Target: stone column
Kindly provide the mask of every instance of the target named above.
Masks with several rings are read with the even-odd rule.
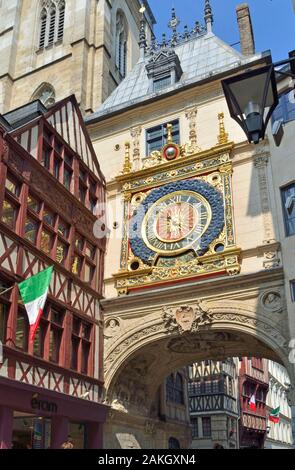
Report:
[[[59,416],[52,418],[51,429],[51,448],[54,449],[60,449],[62,444],[68,439],[69,431],[69,421],[67,417]]]
[[[271,269],[280,266],[280,257],[278,251],[278,245],[276,241],[276,237],[274,227],[273,215],[272,213],[271,206],[270,189],[268,177],[269,177],[268,172],[269,154],[266,148],[263,146],[257,149],[257,153],[254,157],[254,165],[257,171],[259,192],[260,196],[264,235],[263,238],[263,258],[264,256],[263,267],[266,269]]]
[[[10,449],[11,447],[12,438],[13,422],[13,410],[9,408],[0,406],[0,449]]]

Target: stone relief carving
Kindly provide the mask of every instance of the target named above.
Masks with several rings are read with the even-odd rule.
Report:
[[[272,269],[280,266],[281,262],[280,261],[279,255],[277,250],[273,250],[270,249],[264,252],[264,258],[263,265],[265,269]]]
[[[273,291],[269,291],[265,293],[264,293],[261,299],[262,304],[264,309],[268,311],[275,312],[281,312],[282,310],[282,302],[281,295],[279,292]]]
[[[156,426],[155,422],[151,421],[146,421],[145,424],[145,430],[146,434],[150,434],[151,435],[155,434],[156,430]]]
[[[136,410],[137,413],[142,414],[146,414],[148,410],[147,404],[148,400],[148,396],[146,387],[145,383],[141,383],[137,381],[126,378],[122,380],[117,382],[115,390],[113,395],[114,397],[111,404],[112,408],[125,412],[128,412],[132,409]]]
[[[110,318],[105,324],[105,332],[104,337],[107,339],[109,339],[115,336],[119,333],[120,329],[120,324],[119,320],[115,318]]]
[[[162,317],[166,327],[167,331],[172,332],[178,330],[179,333],[182,334],[186,332],[197,332],[201,326],[207,325],[212,322],[212,315],[205,303],[202,301],[198,301],[197,305],[190,306],[186,305],[178,307],[163,307],[162,312]]]
[[[135,170],[139,170],[140,166],[140,138],[142,130],[142,126],[137,126],[139,127],[135,127],[131,128],[130,133],[133,140],[133,166]]]
[[[215,355],[222,357],[226,354],[226,349],[223,343],[242,343],[243,341],[239,335],[234,335],[229,333],[221,332],[207,334],[203,332],[200,337],[196,337],[192,335],[186,336],[179,338],[172,339],[169,343],[167,347],[170,350],[174,352],[180,353],[205,352],[206,354],[210,353],[210,356]]]

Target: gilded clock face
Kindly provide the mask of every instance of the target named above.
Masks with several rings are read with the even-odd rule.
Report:
[[[211,222],[212,214],[210,206],[206,199],[201,195],[193,191],[185,190],[172,192],[157,200],[148,210],[144,218],[142,226],[142,237],[144,242],[148,248],[160,255],[177,255],[191,248],[197,251],[199,248],[199,241]]]
[[[224,225],[224,208],[222,194],[205,181],[198,179],[191,179],[166,184],[151,190],[137,207],[133,210],[129,223],[129,238],[130,248],[134,257],[141,259],[145,264],[152,266],[162,258],[171,260],[176,259],[190,251],[197,257],[203,256],[208,250],[210,245],[222,232]]]

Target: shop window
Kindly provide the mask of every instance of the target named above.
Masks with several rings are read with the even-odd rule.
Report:
[[[146,148],[147,146],[146,152],[148,157],[152,151],[158,151],[162,149],[167,142],[167,123],[155,126],[155,127],[151,128],[146,131]],[[174,143],[178,144],[180,143],[180,139],[179,120],[175,120],[171,122],[172,126],[172,134]]]
[[[76,423],[70,422],[69,425],[69,434],[70,438],[73,443],[74,447],[74,449],[86,449],[87,447],[87,440],[86,425],[83,423]]]
[[[283,188],[281,188],[281,192],[283,209],[286,236],[290,236],[295,234],[295,182]]]
[[[203,437],[211,437],[211,418],[209,417],[203,417],[202,420],[202,429]]]
[[[50,449],[51,445],[51,420],[47,418],[26,414],[14,411],[13,427],[12,432],[12,449]]]

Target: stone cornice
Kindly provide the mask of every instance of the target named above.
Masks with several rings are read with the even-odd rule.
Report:
[[[188,283],[176,284],[172,286],[155,289],[151,289],[125,296],[106,299],[102,300],[101,304],[106,315],[109,312],[119,311],[123,309],[129,310],[138,306],[142,307],[148,303],[153,303],[157,304],[167,302],[173,302],[179,300],[180,296],[187,300],[191,297],[195,297],[199,295],[205,296],[215,294],[218,289],[224,292],[234,291],[237,287],[240,289],[252,289],[256,290],[265,283],[270,281],[283,284],[284,276],[283,268],[274,268],[276,269],[265,270],[254,273],[236,276],[236,277],[225,277],[207,280],[200,280]]]

